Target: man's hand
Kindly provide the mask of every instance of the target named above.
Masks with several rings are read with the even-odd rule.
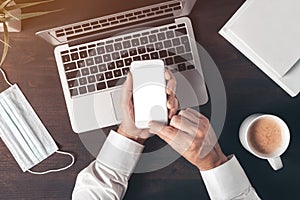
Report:
[[[133,88],[132,81],[132,77],[131,73],[128,73],[127,78],[125,82],[122,87],[121,96],[121,100],[120,104],[121,108],[122,122],[117,132],[122,135],[126,137],[142,144],[144,141],[152,135],[149,131],[149,129],[138,129],[135,125],[134,115],[133,96],[132,92]],[[178,101],[175,96],[176,88],[176,81],[172,73],[169,70],[165,70],[165,78],[167,82],[166,91],[168,98],[167,103],[167,107],[169,110],[169,118],[171,119],[173,115],[175,115],[178,109]]]
[[[227,160],[226,156],[223,153],[217,141],[216,135],[210,124],[208,119],[197,111],[188,108],[188,109],[180,111],[179,115],[173,116],[170,123],[170,126],[164,126],[159,123],[155,122],[150,122],[149,124],[151,133],[156,134],[161,138],[167,142],[170,146],[184,157],[201,171],[208,170],[216,167],[226,162]]]

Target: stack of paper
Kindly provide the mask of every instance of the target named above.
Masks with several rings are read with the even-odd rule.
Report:
[[[223,36],[271,78],[290,95],[293,97],[297,95],[300,91],[300,14],[299,10],[300,6],[300,0],[247,0],[219,32]]]

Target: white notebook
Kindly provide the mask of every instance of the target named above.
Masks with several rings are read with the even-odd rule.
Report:
[[[299,12],[300,4],[300,0],[247,0],[242,6],[225,25],[220,31],[219,33],[231,43],[271,78],[290,95],[294,97],[300,92],[300,16]]]

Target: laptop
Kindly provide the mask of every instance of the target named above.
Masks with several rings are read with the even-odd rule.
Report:
[[[177,90],[176,94],[181,108],[203,105],[208,101],[208,96],[196,44],[191,21],[188,16],[197,0],[189,0],[161,1],[155,0],[155,2],[147,1],[145,6],[118,12],[114,14],[62,26],[38,32],[35,34],[56,47],[54,52],[62,87],[72,128],[75,133],[81,133],[118,124],[122,121],[119,106],[121,85],[126,80],[126,76],[130,69],[131,62],[138,60],[160,59],[164,61],[166,67],[172,71],[177,81]]]

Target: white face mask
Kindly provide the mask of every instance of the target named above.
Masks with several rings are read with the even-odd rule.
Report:
[[[23,171],[23,172],[27,171],[34,174],[45,174],[51,172],[55,172],[64,170],[70,167],[74,164],[74,158],[72,154],[66,152],[58,151],[58,147],[45,127],[17,85],[14,85],[9,88],[0,94],[0,135],[2,139]],[[35,172],[28,170],[30,169],[47,158],[55,152],[62,154],[69,155],[72,159],[71,164],[66,167],[59,169],[51,170],[44,172]]]

